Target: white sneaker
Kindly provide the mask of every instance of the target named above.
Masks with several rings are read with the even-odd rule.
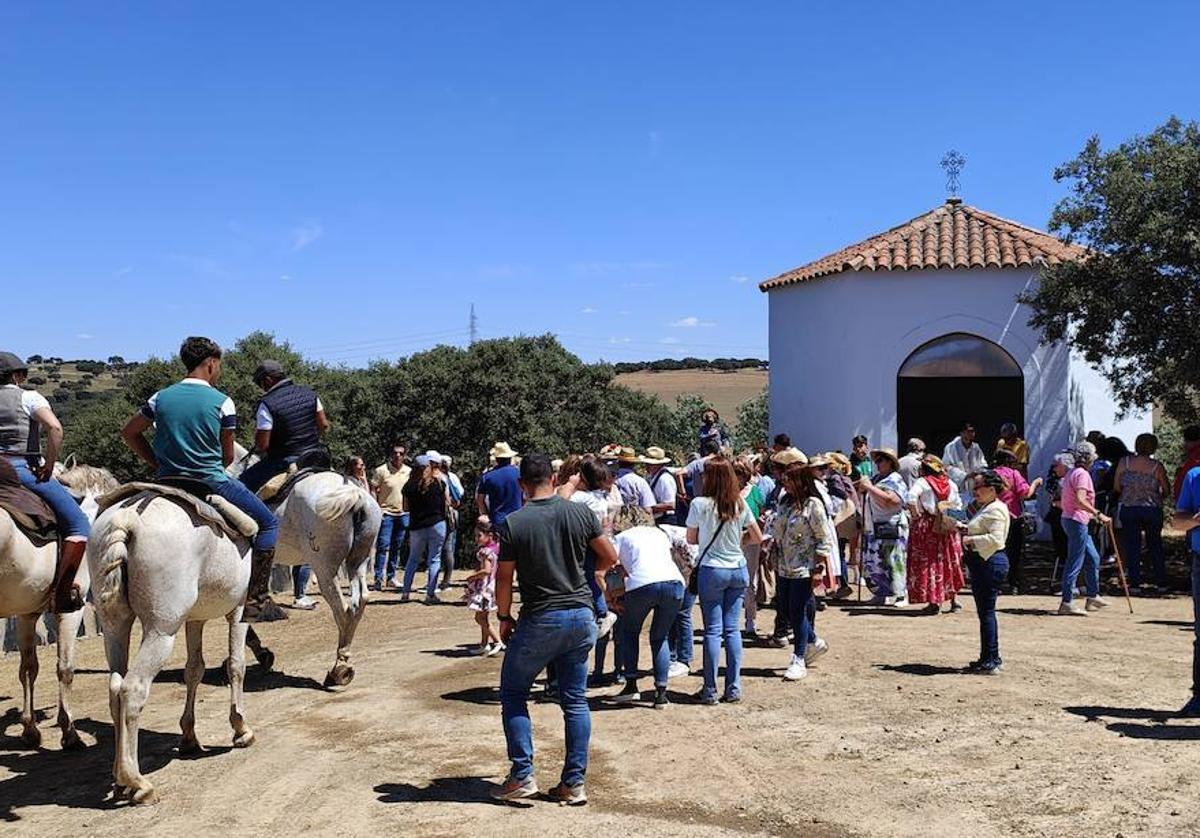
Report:
[[[602,638],[608,635],[611,631],[613,626],[618,618],[616,614],[610,611],[605,614],[598,622],[597,639]]]
[[[304,610],[315,610],[318,605],[317,601],[305,595],[294,600],[292,608]]]
[[[806,677],[807,671],[805,661],[801,658],[793,656],[791,663],[783,675],[783,680],[788,681],[797,681]]]
[[[677,661],[670,664],[668,672],[668,678],[684,677],[690,675],[690,669],[688,665],[678,661]]]
[[[818,638],[814,642],[808,645],[804,659],[805,665],[812,665],[816,660],[827,652],[829,648],[828,644],[824,639]]]
[[[1087,612],[1075,602],[1073,600],[1071,603],[1061,602],[1057,613],[1061,616],[1073,616],[1080,617],[1087,616]]]
[[[506,645],[501,642],[489,644],[486,650],[483,654],[488,657],[494,656],[506,650]]]
[[[490,642],[489,644],[477,646],[473,651],[473,654],[477,656],[485,656],[489,654],[491,647]]]
[[[905,597],[897,597],[892,604],[896,607],[908,607],[909,603],[908,599],[905,595]]]
[[[1097,611],[1107,607],[1111,604],[1098,595],[1097,597],[1087,598],[1085,608],[1088,611]]]

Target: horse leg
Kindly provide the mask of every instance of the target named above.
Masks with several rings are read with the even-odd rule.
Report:
[[[103,636],[106,650],[106,657],[110,671],[109,682],[109,709],[113,721],[114,743],[113,779],[118,793],[122,790],[118,780],[125,739],[123,734],[121,689],[124,677],[127,671],[133,616],[127,613],[121,615],[111,626],[106,624]]]
[[[119,755],[117,784],[131,790],[133,803],[153,802],[155,798],[154,785],[140,773],[138,762],[138,735],[140,715],[148,698],[151,683],[170,656],[178,629],[177,625],[170,633],[157,629],[147,629],[131,667],[120,688],[123,732],[123,747]]]
[[[350,645],[366,599],[357,596],[358,608],[354,604],[354,596],[349,608],[334,577],[333,569],[319,563],[314,569],[318,577],[319,589],[329,605],[337,627],[339,636],[335,664],[326,676],[324,686],[346,686],[353,680],[355,673],[350,663]]]
[[[81,610],[64,614],[57,615],[56,622],[58,659],[57,664],[57,672],[59,687],[59,704],[57,718],[57,723],[61,731],[63,750],[80,750],[86,747],[75,728],[70,706],[75,667],[75,651],[79,627],[84,616]]]
[[[23,707],[20,719],[23,728],[21,739],[25,745],[36,748],[41,746],[41,734],[36,722],[36,712],[34,700],[34,686],[39,669],[36,645],[36,623],[39,615],[20,615],[17,619],[17,639],[20,657],[19,676],[23,691]]]
[[[179,749],[181,754],[192,754],[200,752],[201,748],[195,733],[195,702],[198,687],[203,677],[205,669],[202,651],[203,621],[188,621],[185,627],[185,634],[187,650],[187,660],[184,673],[186,692],[185,708],[180,721],[182,736]]]
[[[229,655],[227,661],[227,671],[231,694],[230,723],[233,730],[233,746],[238,747],[247,747],[253,743],[255,737],[251,728],[244,722],[243,689],[245,673],[245,651],[247,631],[250,625],[240,622],[242,610],[240,606],[227,616],[229,624]]]

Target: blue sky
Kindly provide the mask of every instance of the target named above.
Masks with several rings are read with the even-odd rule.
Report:
[[[469,305],[474,302],[483,336],[554,331],[584,359],[634,360],[674,355],[766,355],[766,301],[753,284],[930,209],[946,197],[939,159],[952,146],[967,156],[961,190],[967,203],[1040,227],[1064,190],[1050,175],[1095,132],[1110,145],[1175,115],[1200,118],[1200,12],[1190,3],[854,3],[493,3],[7,3],[0,7],[0,272],[10,311],[2,349],[77,357],[169,355],[186,333],[208,334],[225,343],[255,328],[269,329],[313,357],[354,365],[466,339]]]

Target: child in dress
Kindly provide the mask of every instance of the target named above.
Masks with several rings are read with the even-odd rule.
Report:
[[[492,656],[504,650],[504,645],[490,623],[490,613],[496,610],[495,583],[498,564],[499,543],[491,529],[491,523],[484,515],[476,521],[475,536],[479,569],[468,577],[466,591],[464,597],[470,610],[475,612],[474,618],[481,630],[481,642],[476,654],[484,656]]]

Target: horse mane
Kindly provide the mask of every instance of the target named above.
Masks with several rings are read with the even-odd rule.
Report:
[[[64,486],[78,494],[104,494],[116,488],[119,484],[110,471],[105,468],[80,464],[76,464],[62,470],[56,477]]]

